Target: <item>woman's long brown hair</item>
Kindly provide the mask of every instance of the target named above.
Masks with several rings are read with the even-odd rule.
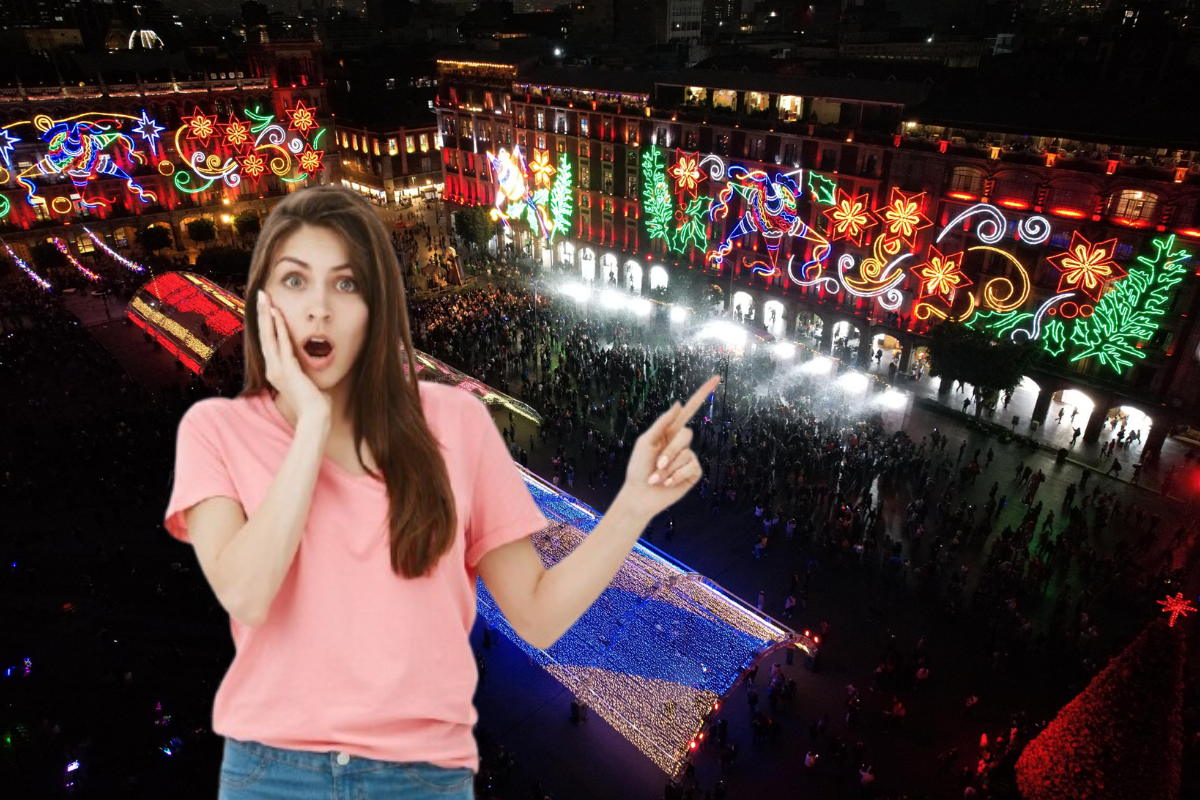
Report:
[[[383,223],[369,203],[348,189],[333,186],[315,186],[299,190],[279,203],[267,217],[252,256],[246,290],[245,337],[246,384],[238,397],[250,397],[269,388],[257,325],[257,291],[266,285],[277,246],[303,225],[322,227],[338,233],[347,245],[354,277],[362,288],[369,312],[364,348],[350,373],[349,407],[352,413],[355,451],[362,465],[361,444],[365,439],[380,471],[371,474],[386,483],[390,506],[390,552],[393,571],[407,578],[423,577],[453,545],[457,523],[454,497],[442,451],[427,424],[420,398],[405,292],[398,261]]]

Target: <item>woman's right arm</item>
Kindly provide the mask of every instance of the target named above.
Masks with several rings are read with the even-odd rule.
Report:
[[[241,624],[254,627],[264,623],[268,611],[294,560],[308,516],[329,430],[329,420],[318,417],[303,417],[298,420],[292,443],[262,502],[247,519],[240,503],[228,497],[212,497],[196,504],[185,512],[187,528],[202,570],[219,601],[226,611]]]

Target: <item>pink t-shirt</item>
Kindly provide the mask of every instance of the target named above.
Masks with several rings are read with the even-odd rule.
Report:
[[[478,717],[472,700],[479,676],[468,638],[476,616],[477,563],[491,549],[532,535],[548,524],[526,487],[486,406],[471,394],[454,387],[420,381],[421,399],[432,434],[441,443],[457,505],[458,528],[453,548],[426,577],[408,580],[392,572],[388,544],[386,486],[368,475],[355,476],[331,460],[322,462],[300,548],[262,626],[249,627],[230,619],[236,655],[214,699],[213,728],[217,734],[283,748],[319,752],[342,751],[368,758],[398,762],[426,761],[440,766],[480,768],[472,728]],[[266,390],[252,398],[208,398],[190,407],[179,424],[174,484],[165,519],[166,530],[182,541],[189,541],[183,511],[207,497],[224,496],[238,500],[249,517],[262,502],[295,434]]]

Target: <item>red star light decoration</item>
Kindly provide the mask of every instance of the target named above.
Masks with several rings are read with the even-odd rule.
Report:
[[[667,172],[675,179],[676,191],[680,193],[687,192],[694,196],[698,189],[699,183],[705,178],[699,167],[699,153],[690,154],[677,150],[677,161]]]
[[[1181,615],[1185,616],[1189,613],[1198,609],[1190,603],[1191,601],[1183,599],[1182,592],[1178,592],[1174,598],[1169,596],[1164,600],[1155,601],[1159,604],[1164,606],[1163,611],[1170,614],[1169,627],[1173,627],[1177,617]]]
[[[529,164],[530,171],[534,173],[536,186],[548,186],[550,182],[551,177],[556,171],[555,167],[549,163],[549,151],[539,151],[535,150],[533,160]]]
[[[925,196],[925,192],[910,194],[896,188],[892,188],[888,205],[881,212],[877,210],[876,215],[882,217],[885,237],[899,240],[911,247],[915,242],[916,233],[931,226],[932,222],[921,211]]]
[[[299,133],[303,136],[307,137],[308,132],[318,127],[315,114],[315,110],[304,105],[303,101],[297,101],[295,109],[285,110],[289,117],[289,128]]]
[[[1094,244],[1074,231],[1071,243],[1067,251],[1046,258],[1062,273],[1057,291],[1061,293],[1076,290],[1080,291],[1094,300],[1099,300],[1100,293],[1107,281],[1123,277],[1128,273],[1112,260],[1117,242],[1115,238]]]
[[[251,153],[246,156],[238,160],[243,172],[256,181],[265,171],[267,166],[264,158],[256,153]]]
[[[877,221],[868,208],[868,195],[852,197],[838,188],[834,206],[823,212],[829,220],[831,233],[829,238],[834,241],[844,239],[853,242],[856,246],[861,246],[864,233],[867,229],[876,225]]]
[[[248,124],[238,119],[235,114],[231,113],[229,122],[224,125],[224,137],[226,144],[235,149],[243,149],[250,141],[250,130]]]
[[[208,140],[217,132],[217,115],[207,116],[196,106],[192,117],[183,117],[182,121],[188,130],[187,137],[201,141],[207,144]]]
[[[955,291],[973,283],[960,269],[963,258],[963,252],[945,255],[931,245],[926,263],[920,266],[916,271],[921,281],[919,300],[931,296],[938,296],[944,298],[948,304],[953,305]]]
[[[314,151],[310,146],[306,146],[305,150],[298,155],[298,161],[301,171],[311,174],[323,169],[322,159],[324,150]]]

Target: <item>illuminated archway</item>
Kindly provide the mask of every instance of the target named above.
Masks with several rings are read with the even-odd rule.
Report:
[[[627,292],[632,284],[632,293],[637,294],[642,294],[642,287],[643,269],[641,264],[633,259],[625,263],[624,270],[624,275],[621,288]]]
[[[763,315],[762,319],[767,331],[778,339],[782,339],[786,332],[786,313],[784,305],[779,300],[768,300],[763,305]]]
[[[600,274],[601,280],[605,287],[614,288],[624,288],[621,283],[621,278],[617,270],[617,258],[615,254],[607,253],[601,257],[600,266]]]
[[[666,288],[668,284],[668,274],[666,268],[660,265],[656,265],[651,267],[649,274],[650,280],[650,289]]]
[[[742,291],[735,291],[732,296],[731,307],[734,319],[740,321],[750,321],[751,303],[752,297],[748,292]]]
[[[862,343],[862,332],[857,326],[847,321],[840,321],[833,326],[832,347],[832,354],[847,363],[851,363],[857,355]]]
[[[595,253],[591,248],[585,247],[580,252],[581,278],[586,283],[594,283],[596,279],[596,266]]]

